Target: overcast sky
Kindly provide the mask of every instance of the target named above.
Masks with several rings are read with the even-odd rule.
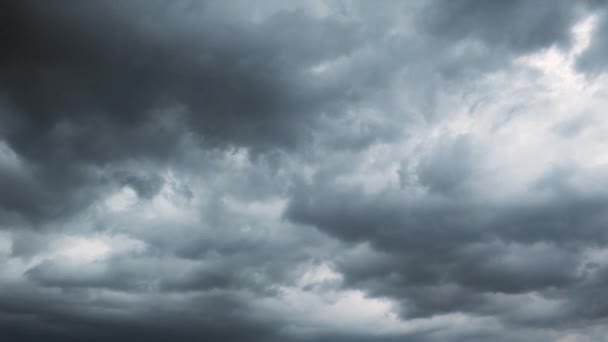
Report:
[[[133,341],[372,342],[398,341],[597,342],[608,335],[608,6],[600,0],[236,1],[134,0],[121,1],[15,0],[0,3],[0,337],[7,341]]]

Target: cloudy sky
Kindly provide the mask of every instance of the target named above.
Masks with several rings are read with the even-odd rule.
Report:
[[[608,4],[600,0],[574,0],[246,1],[127,0],[123,1],[18,0],[0,3],[0,332],[6,341],[254,341],[258,342],[384,341],[541,341],[604,341],[608,333],[608,123]]]

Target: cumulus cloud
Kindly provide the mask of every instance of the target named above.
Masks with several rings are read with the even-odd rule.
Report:
[[[602,341],[608,307],[601,293],[608,283],[608,173],[605,57],[606,5],[596,1],[381,1],[235,2],[134,0],[108,3],[18,1],[0,4],[0,331],[14,341],[196,340],[249,341]]]

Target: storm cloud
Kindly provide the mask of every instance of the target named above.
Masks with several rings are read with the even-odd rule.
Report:
[[[608,105],[606,68],[608,8],[602,1],[443,1],[191,1],[139,0],[98,2],[25,0],[0,3],[0,332],[11,341],[201,341],[603,341],[607,335],[608,303],[603,294],[608,283],[608,125],[603,111]]]

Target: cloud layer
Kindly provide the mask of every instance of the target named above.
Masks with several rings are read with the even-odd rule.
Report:
[[[202,340],[244,341],[599,341],[607,334],[608,302],[602,292],[608,285],[608,124],[602,111],[608,104],[606,71],[608,7],[597,1],[398,1],[218,2],[204,1],[42,2],[29,0],[0,4],[0,330],[13,341]]]

